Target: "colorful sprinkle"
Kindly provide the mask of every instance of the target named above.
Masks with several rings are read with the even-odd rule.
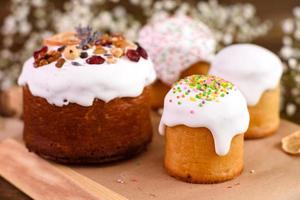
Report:
[[[171,90],[177,100],[177,104],[180,105],[184,103],[184,101],[189,101],[195,103],[197,103],[198,107],[202,107],[208,102],[219,102],[221,98],[223,98],[230,93],[230,91],[235,89],[235,86],[231,83],[220,78],[213,76],[193,75],[182,79],[174,84]],[[192,114],[196,111],[192,110],[189,112]],[[172,103],[172,99],[169,99],[169,102]]]

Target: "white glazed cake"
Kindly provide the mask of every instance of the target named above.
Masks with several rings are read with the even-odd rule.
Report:
[[[214,139],[216,153],[221,156],[226,155],[229,151],[232,138],[238,134],[243,134],[247,130],[249,122],[249,116],[246,102],[244,97],[238,89],[233,84],[222,79],[212,76],[193,75],[185,78],[174,84],[172,88],[165,97],[164,107],[159,129],[160,134],[164,134],[165,126],[172,127],[179,125],[183,125],[195,128],[200,127],[204,127],[210,130]]]
[[[274,89],[278,86],[283,70],[282,64],[279,58],[275,54],[268,50],[262,47],[252,44],[236,44],[225,48],[218,53],[213,60],[210,69],[209,74],[221,77],[235,84],[241,91],[246,98],[248,105],[252,106],[257,104],[261,97],[264,92],[271,89]]]
[[[34,67],[34,58],[32,57],[25,62],[23,69],[18,81],[19,85],[23,86],[27,85],[33,95],[44,98],[51,104],[58,106],[68,105],[70,103],[76,103],[83,106],[91,106],[95,99],[99,99],[108,102],[116,98],[127,97],[137,97],[142,93],[145,87],[153,82],[156,77],[152,62],[150,58],[145,59],[141,57],[138,62],[131,61],[125,55],[119,58],[115,57],[114,59],[116,59],[114,63],[109,63],[104,60],[97,64],[91,64],[87,63],[87,58],[82,58],[78,57],[71,60],[67,58],[62,53],[62,57],[65,61],[62,67],[56,67],[56,62],[52,62],[48,64],[38,67]],[[82,52],[86,52],[89,58],[95,56],[101,56],[106,60],[111,49],[105,46],[106,54],[96,54],[95,51],[96,47],[94,46]],[[48,48],[54,50],[60,48],[51,46]]]
[[[181,73],[192,65],[200,61],[210,62],[214,55],[216,42],[212,33],[206,25],[187,16],[174,16],[163,20],[150,23],[142,28],[139,34],[138,42],[146,49],[153,61],[157,76],[158,79],[167,85],[171,85],[180,78]]]
[[[280,122],[280,81],[283,71],[283,67],[279,57],[270,51],[262,47],[252,44],[235,44],[225,48],[218,53],[212,62],[209,73],[223,78],[235,84],[240,90],[246,98],[250,115],[250,123],[248,131],[245,134],[245,138],[251,139],[264,137],[275,133],[279,126]]]
[[[239,90],[231,83],[215,76],[193,75],[180,80],[174,84],[172,88],[165,97],[164,108],[159,128],[159,132],[165,135],[165,153],[164,164],[167,171],[170,175],[187,182],[200,183],[214,183],[221,182],[232,179],[237,176],[242,172],[244,164],[243,159],[243,152],[244,136],[249,124],[249,115],[245,98]]]
[[[121,35],[117,34],[111,35],[94,32],[89,27],[85,28],[78,28],[77,32],[61,33],[45,39],[43,48],[33,53],[33,57],[26,61],[18,81],[23,88],[24,110],[24,140],[28,149],[44,157],[58,162],[83,164],[92,163],[101,163],[129,158],[143,151],[152,140],[152,126],[150,116],[149,92],[148,85],[155,81],[156,75],[151,60],[144,49],[139,45],[129,41]]]

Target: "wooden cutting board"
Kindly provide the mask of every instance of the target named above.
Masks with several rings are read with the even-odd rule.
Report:
[[[250,199],[258,199],[287,200],[300,199],[300,157],[296,157],[285,154],[280,147],[280,141],[282,137],[300,129],[298,125],[282,120],[279,131],[273,136],[264,139],[245,141],[245,167],[243,173],[237,178],[231,181],[219,184],[209,185],[191,184],[179,181],[167,175],[163,167],[163,144],[164,140],[156,131],[159,119],[159,115],[153,114],[154,138],[152,143],[146,152],[130,160],[115,163],[96,166],[73,166],[65,167],[48,162],[50,166],[54,166],[60,173],[65,174],[69,181],[71,181],[70,185],[76,185],[85,190],[90,194],[96,194],[90,191],[89,186],[82,178],[93,185],[93,187],[97,192],[99,199],[106,199],[100,198],[104,191],[109,193],[103,195],[113,199],[148,200],[156,199],[161,200],[210,199],[216,200],[221,199],[241,199],[245,200]],[[0,139],[12,136],[16,138],[20,141],[23,126],[22,122],[15,120],[7,120],[2,124],[3,128],[0,132]],[[18,186],[26,193],[28,189]],[[6,164],[0,164],[0,175],[2,166]],[[38,187],[31,189],[41,191]],[[118,196],[115,198],[110,196],[113,194]],[[14,184],[16,181],[9,180]],[[56,185],[58,190],[61,186]],[[36,170],[33,165],[32,170]],[[0,162],[1,160],[1,151],[0,153]]]

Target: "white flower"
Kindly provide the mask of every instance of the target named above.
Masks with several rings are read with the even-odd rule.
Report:
[[[288,58],[288,63],[290,67],[290,68],[295,69],[296,68],[298,63],[296,59],[292,58],[290,58],[289,60]]]
[[[223,37],[223,41],[225,45],[227,45],[232,44],[233,40],[233,36],[230,34],[225,34]]]
[[[31,4],[35,7],[44,7],[46,3],[46,1],[44,0],[31,0]]]
[[[294,33],[294,37],[296,40],[300,40],[300,28],[298,31],[297,29]]]
[[[29,22],[25,21],[23,23],[22,21],[19,25],[19,31],[21,35],[27,35],[31,30],[31,24]]]
[[[286,108],[286,112],[288,116],[290,116],[294,115],[297,109],[296,105],[294,104],[288,103],[290,104],[287,104]]]
[[[130,4],[131,3],[134,5],[138,5],[139,4],[141,0],[130,0]]]
[[[16,31],[16,27],[17,23],[16,19],[12,16],[8,16],[4,21],[4,24],[2,28],[2,34],[7,35],[11,34],[11,35],[15,33]]]
[[[300,19],[300,7],[296,7],[293,9],[293,13],[296,18]]]
[[[291,37],[289,36],[284,36],[283,39],[283,44],[286,46],[291,46],[293,42]]]
[[[293,54],[293,49],[291,47],[287,46],[286,46],[282,48],[280,52],[280,53],[282,57],[287,59],[288,58],[292,56]]]
[[[124,7],[118,6],[113,9],[113,14],[118,18],[126,18],[126,13],[127,15],[126,9],[125,11]]]
[[[283,22],[282,26],[282,30],[283,28],[284,33],[288,34],[293,32],[294,28],[294,24],[292,19],[287,19]]]

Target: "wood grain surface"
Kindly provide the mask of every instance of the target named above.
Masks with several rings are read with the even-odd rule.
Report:
[[[67,167],[60,165],[48,163],[48,162],[40,158],[36,155],[28,152],[24,145],[12,139],[6,139],[0,143],[0,175],[34,199],[39,200],[84,200],[125,200],[127,199],[110,190],[79,174]]]
[[[297,200],[300,196],[300,157],[296,157],[285,154],[280,147],[280,141],[282,137],[300,129],[298,125],[282,120],[279,131],[273,136],[258,140],[247,140],[245,143],[245,167],[243,173],[234,180],[215,185],[192,184],[186,183],[169,176],[165,171],[163,167],[164,143],[164,138],[158,135],[157,130],[159,116],[153,113],[152,117],[153,123],[153,127],[155,132],[153,141],[146,152],[130,160],[102,165],[62,167],[52,163],[49,167],[49,163],[26,151],[23,146],[19,147],[11,146],[11,142],[5,143],[6,149],[0,144],[0,175],[4,167],[7,172],[12,167],[21,179],[15,180],[9,176],[5,176],[12,182],[29,194],[26,190],[41,189],[22,175],[27,177],[29,172],[24,169],[29,167],[37,173],[33,178],[38,179],[43,178],[47,179],[46,184],[54,181],[51,177],[40,172],[32,163],[28,166],[28,162],[24,162],[24,158],[33,157],[46,165],[51,169],[56,168],[59,172],[59,176],[67,177],[68,181],[64,183],[76,188],[79,187],[78,191],[85,190],[91,191],[91,187],[82,179],[90,178],[88,182],[91,180],[131,200],[150,200],[154,199],[161,200],[176,200],[201,198],[202,199],[212,199],[217,200],[221,199],[244,200],[280,200],[284,199],[291,200]],[[9,126],[5,126],[5,131],[0,132],[15,135],[20,142],[22,128],[22,122],[13,121]],[[29,182],[31,188],[27,188],[24,184],[20,186],[19,181]],[[18,163],[23,162],[22,166],[15,166],[16,164],[6,161],[7,159]],[[19,154],[15,152],[17,148],[22,148],[23,153]],[[2,157],[7,153],[13,155],[14,158]],[[60,190],[63,190],[65,185],[59,184]],[[13,133],[8,129],[13,129]],[[3,124],[7,124],[8,120]],[[83,185],[76,185],[79,183]]]

